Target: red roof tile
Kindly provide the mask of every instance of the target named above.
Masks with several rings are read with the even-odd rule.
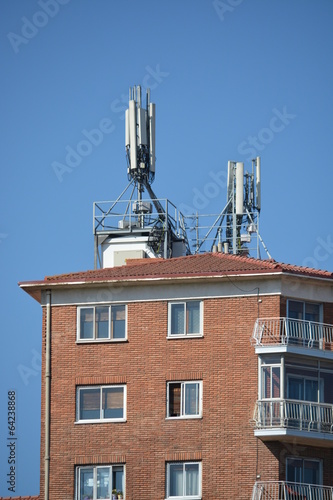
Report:
[[[271,260],[262,260],[229,254],[215,253],[200,254],[170,259],[138,259],[128,260],[126,265],[117,267],[93,270],[50,276],[46,276],[43,281],[23,282],[19,286],[45,285],[111,281],[143,280],[168,278],[220,276],[226,275],[253,274],[289,273],[312,277],[333,279],[333,273],[327,271],[281,263]]]
[[[40,497],[38,496],[19,496],[15,497],[0,497],[0,500],[40,500]]]

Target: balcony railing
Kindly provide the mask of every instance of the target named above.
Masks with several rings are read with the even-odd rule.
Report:
[[[333,435],[333,405],[306,401],[278,399],[272,399],[270,400],[257,400],[254,415],[255,428],[259,429],[271,429],[284,428],[312,432],[318,432],[327,433]]]
[[[318,349],[333,350],[333,325],[308,321],[279,317],[281,318],[261,318],[256,320],[252,338],[253,343],[258,346],[269,346],[286,345]]]
[[[327,500],[333,500],[333,487],[322,486],[309,484],[279,481],[273,482],[256,482],[253,489],[252,500]]]

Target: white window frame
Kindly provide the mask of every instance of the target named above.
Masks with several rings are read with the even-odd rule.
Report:
[[[122,303],[120,304],[98,304],[79,306],[77,308],[77,343],[86,343],[113,342],[122,342],[127,341],[127,304]],[[111,329],[112,307],[117,307],[119,306],[124,306],[125,310],[125,334],[123,338],[111,338]],[[108,317],[109,325],[108,338],[96,338],[95,325],[95,314],[96,308],[101,308],[104,307],[109,307],[109,319]],[[81,310],[85,309],[93,309],[93,337],[86,339],[80,337],[80,330],[81,326],[80,322]]]
[[[202,465],[201,461],[179,461],[175,462],[167,462],[166,467],[166,500],[201,500],[202,496]],[[199,481],[199,490],[198,495],[193,495],[171,496],[170,493],[170,465],[174,465],[176,464],[183,464],[183,484],[187,483],[186,482],[186,477],[184,473],[185,469],[185,465],[198,465]]]
[[[199,299],[194,299],[192,300],[187,300],[173,301],[168,303],[168,339],[173,338],[184,338],[203,337],[203,301]],[[199,302],[199,332],[195,333],[186,333],[186,310],[187,304],[192,302]],[[176,334],[171,332],[172,320],[172,306],[175,305],[180,305],[180,304],[184,305],[184,333],[180,334]]]
[[[202,405],[203,395],[203,386],[202,381],[196,380],[190,380],[186,381],[171,381],[167,382],[167,414],[166,418],[174,420],[175,419],[195,419],[202,418],[202,409],[203,403]],[[185,386],[189,384],[197,384],[199,388],[198,402],[199,410],[198,414],[194,415],[189,415],[185,414]],[[169,416],[169,393],[170,385],[175,384],[181,384],[181,399],[180,403],[181,411],[181,416]]]
[[[86,465],[76,466],[75,471],[75,499],[80,500],[81,495],[80,488],[80,477],[81,471],[86,470],[93,469],[93,499],[96,500],[97,498],[97,469],[110,468],[111,486],[111,499],[112,497],[112,490],[114,485],[112,483],[112,467],[123,467],[123,483],[122,490],[125,500],[125,483],[126,485],[125,476],[126,471],[125,464],[119,463],[121,464],[90,465]]]
[[[76,423],[97,423],[118,422],[122,422],[126,421],[127,417],[127,388],[126,384],[113,384],[109,385],[100,385],[78,386],[76,388]],[[120,386],[123,390],[123,417],[119,418],[102,418],[102,397],[103,389],[115,388],[119,388]],[[87,389],[100,389],[100,419],[80,419],[80,391]]]
[[[283,367],[281,363],[261,363],[260,365],[259,380],[259,399],[262,400],[274,400],[272,399],[278,400],[282,399],[283,390],[282,383],[283,379],[283,375],[282,373]],[[269,397],[264,398],[262,394],[263,394],[263,391],[265,382],[263,374],[263,370],[268,368],[270,371],[270,377],[272,382],[272,379],[272,371],[274,368],[278,368],[280,377],[279,380],[279,397],[273,398],[271,394]],[[272,383],[270,389],[272,393]]]

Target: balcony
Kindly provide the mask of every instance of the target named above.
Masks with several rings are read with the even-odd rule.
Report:
[[[293,440],[297,439],[300,443],[331,447],[333,439],[333,405],[306,401],[282,399],[273,399],[269,400],[257,400],[254,413],[255,435],[263,440]]]
[[[295,353],[303,351],[304,354],[310,354],[331,359],[333,359],[333,325],[308,321],[292,319],[290,318],[281,317],[277,318],[257,318],[252,337],[252,343],[256,346],[256,350],[262,352],[271,351],[275,348],[278,352],[293,352]]]
[[[271,482],[256,482],[253,489],[252,500],[327,500],[333,500],[333,487],[314,485],[302,483],[296,483],[281,481]]]

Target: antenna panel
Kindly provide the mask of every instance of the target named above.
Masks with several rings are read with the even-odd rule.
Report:
[[[227,182],[227,201],[229,201],[232,195],[234,183],[234,175],[233,162],[229,161],[228,162]]]
[[[156,113],[155,108],[155,104],[150,102],[149,107],[149,132],[150,154],[150,171],[155,174],[155,115]]]
[[[243,204],[244,206],[244,163],[240,162],[237,162],[236,165],[236,214],[239,215],[243,215],[244,209]]]
[[[147,146],[147,114],[145,109],[143,108],[138,108],[137,110],[138,122],[138,146],[142,145]]]
[[[261,168],[260,159],[259,155],[256,159],[256,206],[259,211],[260,211],[261,207]]]
[[[125,146],[126,148],[130,147],[130,135],[129,118],[129,111],[130,110],[126,109],[125,114]]]
[[[129,100],[129,128],[130,150],[130,166],[131,170],[137,170],[137,144],[136,121],[136,104],[135,100]]]

